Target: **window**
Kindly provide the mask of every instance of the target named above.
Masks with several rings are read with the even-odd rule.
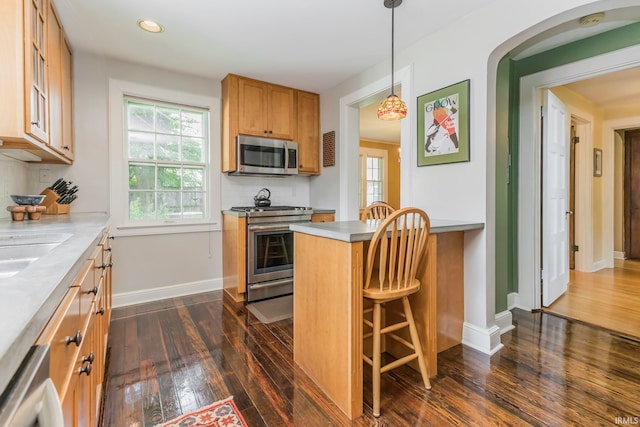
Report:
[[[360,173],[359,188],[360,208],[361,210],[370,204],[376,201],[387,201],[387,160],[388,154],[386,150],[360,147]]]
[[[128,220],[202,219],[207,217],[207,207],[208,141],[208,112],[200,109],[125,97],[125,137],[128,162]]]
[[[220,230],[221,218],[220,198],[221,186],[219,153],[220,149],[220,100],[216,98],[117,80],[109,79],[109,90],[110,207],[111,219],[119,235],[145,235]]]

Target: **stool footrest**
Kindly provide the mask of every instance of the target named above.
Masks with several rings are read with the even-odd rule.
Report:
[[[381,368],[380,372],[383,373],[405,364],[417,358],[419,354],[416,353],[409,355],[388,364],[382,367]]]
[[[384,334],[398,330],[409,326],[409,322],[407,321],[403,321],[405,322],[400,322],[386,327],[381,329],[379,333]]]

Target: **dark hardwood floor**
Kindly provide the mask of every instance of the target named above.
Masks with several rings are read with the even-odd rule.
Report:
[[[461,345],[439,354],[439,376],[432,379],[432,390],[421,388],[420,374],[405,366],[382,376],[381,418],[376,422],[371,413],[370,368],[365,364],[365,414],[351,423],[292,361],[292,320],[263,325],[243,307],[234,309],[223,304],[221,291],[114,310],[109,339],[109,356],[103,418],[103,426],[152,426],[231,395],[249,426],[316,426],[349,425],[357,426],[500,425],[614,425],[640,417],[640,343],[602,330],[547,314],[513,310],[516,329],[502,336],[503,349],[491,357]]]

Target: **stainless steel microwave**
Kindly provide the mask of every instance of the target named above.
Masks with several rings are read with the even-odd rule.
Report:
[[[268,175],[294,175],[298,174],[298,143],[291,141],[257,137],[243,135],[239,135],[236,138],[237,170],[231,174],[243,174],[247,175],[251,174]]]

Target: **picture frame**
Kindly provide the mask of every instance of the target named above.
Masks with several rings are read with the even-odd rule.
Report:
[[[417,97],[418,126],[417,139],[417,166],[426,166],[470,161],[469,120],[469,106],[470,80],[468,79]]]
[[[598,148],[594,148],[594,163],[593,176],[596,177],[601,177],[602,175],[602,150]]]

